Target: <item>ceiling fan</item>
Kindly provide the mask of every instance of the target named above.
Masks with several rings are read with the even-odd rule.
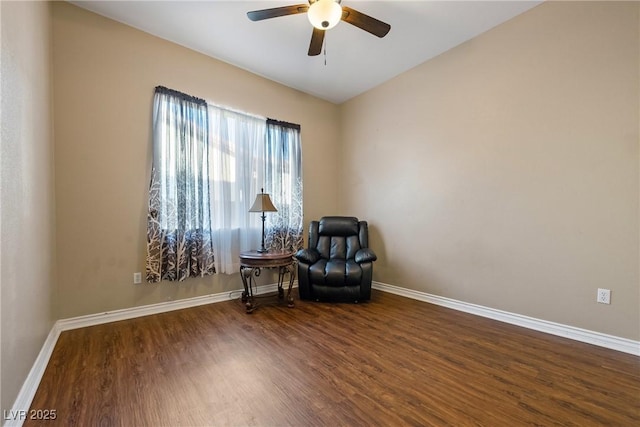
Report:
[[[314,27],[308,52],[308,56],[315,56],[321,53],[325,35],[325,31],[332,28],[342,20],[374,35],[380,38],[384,37],[390,30],[390,25],[351,8],[345,6],[341,6],[341,0],[308,0],[309,4],[302,4],[287,6],[251,11],[247,13],[248,18],[253,21],[258,21],[283,16],[298,14],[306,12],[309,20]]]

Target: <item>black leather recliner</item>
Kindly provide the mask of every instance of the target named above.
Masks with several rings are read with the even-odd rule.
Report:
[[[311,221],[309,230],[308,248],[299,250],[295,256],[298,261],[298,284],[300,298],[304,300],[355,302],[369,300],[371,296],[372,276],[373,263],[377,258],[373,250],[368,247],[368,225],[366,221],[360,221],[354,217],[346,217],[333,216],[322,218],[318,221]]]

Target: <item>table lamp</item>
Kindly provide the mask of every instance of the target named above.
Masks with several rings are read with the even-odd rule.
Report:
[[[265,232],[264,230],[266,217],[265,212],[277,212],[277,210],[272,203],[269,194],[264,193],[262,188],[260,194],[257,194],[256,199],[249,212],[261,212],[262,226],[262,239],[261,248],[256,251],[262,253],[269,252],[265,247]]]

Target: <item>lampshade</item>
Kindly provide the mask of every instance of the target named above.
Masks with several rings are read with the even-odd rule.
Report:
[[[277,210],[271,201],[269,194],[265,193],[261,189],[261,193],[257,195],[253,205],[248,212],[277,212]]]
[[[327,30],[333,28],[340,22],[342,15],[342,9],[339,3],[335,0],[318,0],[313,3],[310,6],[307,13],[309,20],[314,27],[323,30]]]

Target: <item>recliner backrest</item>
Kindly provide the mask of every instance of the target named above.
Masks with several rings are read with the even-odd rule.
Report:
[[[366,221],[359,221],[354,217],[324,217],[319,221],[312,221],[310,225],[309,234],[309,246],[317,249],[323,259],[341,259],[345,260],[354,258],[357,251],[362,248],[368,246],[368,233]]]

